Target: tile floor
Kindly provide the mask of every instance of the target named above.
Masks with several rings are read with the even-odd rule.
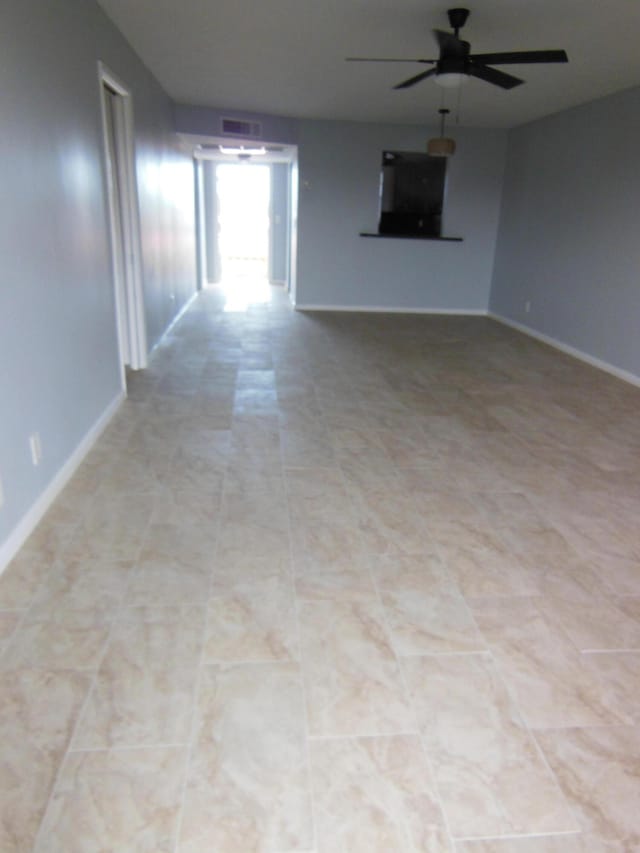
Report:
[[[1,851],[179,851],[183,853],[456,851],[460,853],[563,853],[640,850],[640,391],[483,318],[295,314],[277,289],[271,303],[225,314],[220,292],[204,292],[155,353],[149,370],[131,377],[129,399],[1,580],[0,847]]]

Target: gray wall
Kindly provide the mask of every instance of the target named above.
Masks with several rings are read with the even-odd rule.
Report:
[[[2,171],[0,202],[0,467],[6,502],[0,513],[0,547],[119,390],[119,370],[105,200],[97,60],[101,60],[133,90],[137,134],[137,169],[141,210],[149,342],[153,343],[194,287],[193,214],[193,183],[191,163],[174,148],[171,105],[154,79],[92,0],[3,0],[0,34],[1,98],[0,162]],[[29,456],[28,435],[38,429],[43,445],[43,463],[34,469]]]
[[[448,164],[448,182],[443,234],[464,237],[463,243],[397,239],[372,239],[358,237],[359,231],[377,231],[379,179],[383,149],[425,151],[427,138],[436,134],[436,128],[304,120],[298,124],[300,184],[298,234],[297,305],[388,307],[403,309],[486,310],[490,292],[507,134],[499,130],[454,129],[459,148]]]
[[[503,202],[490,309],[618,368],[640,376],[640,240],[638,231],[640,202],[640,88],[631,89],[510,131]],[[531,301],[531,313],[525,313],[525,301]]]
[[[288,271],[289,231],[290,227],[289,212],[289,181],[290,165],[286,163],[277,163],[271,165],[271,208],[270,231],[270,273],[272,281],[280,283],[288,282]]]
[[[206,283],[219,283],[221,276],[221,266],[218,251],[218,237],[217,233],[218,225],[218,204],[216,174],[216,163],[212,161],[204,161],[202,165],[203,173],[204,221],[204,237],[206,264]]]
[[[297,121],[290,118],[259,113],[243,112],[229,109],[176,104],[174,108],[174,117],[176,130],[180,133],[210,136],[221,136],[222,118],[233,118],[249,121],[258,121],[261,126],[261,140],[275,143],[288,144],[295,144],[297,140]]]

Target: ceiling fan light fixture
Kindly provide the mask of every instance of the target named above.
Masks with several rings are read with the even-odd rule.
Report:
[[[445,72],[441,73],[436,73],[434,80],[438,85],[444,88],[457,88],[464,84],[467,78],[467,74],[458,72]]]

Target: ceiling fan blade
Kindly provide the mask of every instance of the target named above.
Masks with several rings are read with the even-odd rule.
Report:
[[[535,51],[508,52],[483,54],[474,54],[469,58],[484,64],[490,65],[511,64],[555,63],[564,63],[568,62],[568,57],[566,51],[562,50],[541,50]]]
[[[498,86],[504,89],[511,89],[525,82],[516,77],[484,65],[469,62],[467,68],[467,74]]]
[[[418,83],[427,78],[436,74],[436,69],[430,69],[413,77],[412,77],[393,87],[395,90],[408,88]]]
[[[347,57],[344,61],[351,62],[400,62],[428,64],[435,64],[437,60],[418,58],[420,59],[396,58],[382,58],[360,57]]]

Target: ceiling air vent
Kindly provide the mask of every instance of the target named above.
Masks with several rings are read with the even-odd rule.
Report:
[[[245,138],[261,138],[261,124],[257,122],[242,120],[227,118],[222,118],[221,125],[222,134],[226,136],[231,136]]]

